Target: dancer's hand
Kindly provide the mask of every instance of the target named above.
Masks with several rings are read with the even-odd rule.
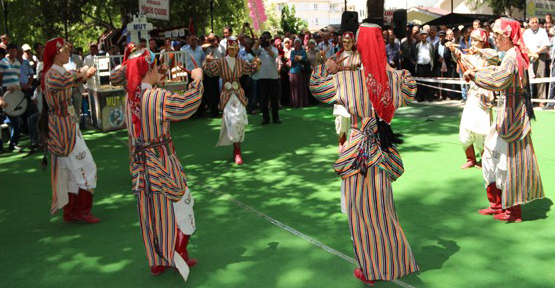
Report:
[[[473,81],[475,77],[475,71],[473,70],[467,70],[464,74],[463,76],[465,81],[468,82]]]
[[[191,71],[191,78],[194,80],[202,80],[203,78],[203,70],[200,68],[196,68]]]

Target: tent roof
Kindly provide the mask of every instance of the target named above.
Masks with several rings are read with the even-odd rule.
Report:
[[[433,20],[424,24],[435,26],[442,25],[463,25],[467,26],[471,25],[473,21],[477,19],[481,21],[482,23],[488,21],[494,20],[502,16],[483,14],[468,14],[450,13],[446,15]]]

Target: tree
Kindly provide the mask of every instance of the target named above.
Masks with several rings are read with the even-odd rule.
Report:
[[[290,10],[288,5],[285,5],[281,11],[281,18],[280,22],[282,31],[285,32],[289,32],[295,34],[299,33],[302,29],[306,29],[308,26],[307,22],[295,16],[295,6],[292,6]]]
[[[490,6],[493,11],[493,15],[506,15],[511,16],[514,10],[516,9],[520,10],[524,10],[526,1],[522,0],[467,0],[471,5],[477,8],[485,5]]]

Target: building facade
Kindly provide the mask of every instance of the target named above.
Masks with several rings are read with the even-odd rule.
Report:
[[[295,7],[296,12],[295,16],[302,19],[308,23],[308,29],[311,31],[315,31],[325,27],[331,24],[340,24],[342,12],[344,11],[344,0],[269,0],[266,7],[270,7],[271,4],[276,4],[275,6],[278,11],[275,11],[280,15],[281,8],[282,10],[287,4],[290,8]]]

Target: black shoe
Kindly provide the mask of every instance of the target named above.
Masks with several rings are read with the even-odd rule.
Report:
[[[280,124],[283,122],[279,119],[275,120],[272,122],[275,124]]]
[[[261,125],[265,125],[269,124],[269,120],[263,120],[261,123]]]

